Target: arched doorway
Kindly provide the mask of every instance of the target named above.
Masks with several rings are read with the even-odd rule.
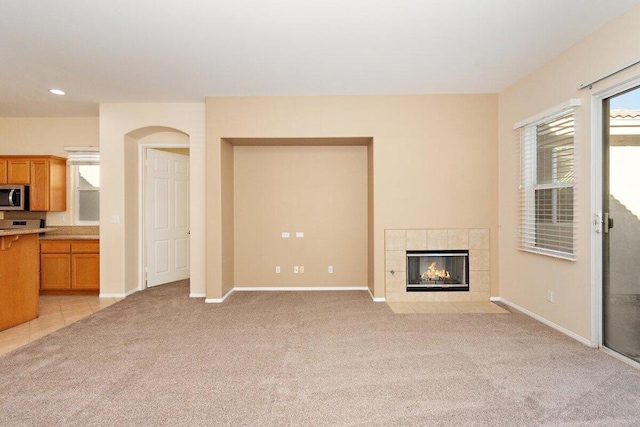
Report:
[[[129,218],[135,217],[137,221],[128,221],[125,225],[125,239],[136,241],[124,247],[136,247],[135,258],[127,256],[128,260],[137,259],[136,263],[128,261],[125,265],[125,276],[130,280],[135,278],[138,290],[145,289],[148,285],[156,285],[190,277],[188,222],[189,188],[188,166],[189,162],[189,135],[177,129],[158,126],[153,126],[137,129],[127,134],[125,138],[125,171],[127,183],[137,182],[137,185],[125,185],[125,216]],[[170,158],[181,158],[180,180],[169,179],[167,175],[159,176],[165,169],[175,171],[175,166],[168,166]],[[178,203],[185,208],[178,228],[175,219],[167,215],[175,215],[176,195],[180,196]],[[175,232],[168,240],[164,239],[166,235],[154,239],[154,231],[158,225],[164,233],[166,226]],[[176,259],[179,265],[180,275],[164,274],[167,267],[172,266],[171,270],[175,273]],[[176,246],[175,234],[177,227],[179,233],[186,234]],[[180,185],[180,192],[168,191],[169,186]],[[161,194],[153,194],[154,176],[157,178],[156,187]],[[150,272],[153,276],[151,284],[149,282]]]

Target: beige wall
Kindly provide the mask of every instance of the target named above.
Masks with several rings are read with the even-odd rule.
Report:
[[[173,142],[176,138],[164,133],[177,131],[189,135],[190,166],[191,284],[191,295],[204,296],[205,283],[204,180],[205,169],[204,156],[204,133],[205,129],[204,104],[100,104],[101,181],[101,221],[100,226],[101,248],[101,296],[121,296],[138,288],[138,265],[139,261],[137,203],[137,189],[130,188],[132,184],[137,187],[137,178],[133,178],[137,166],[137,146],[139,141],[154,142],[152,135],[156,135],[163,140],[168,136]],[[116,223],[110,221],[115,215],[121,220]]]
[[[221,175],[221,147],[223,138],[264,138],[365,137],[372,138],[373,188],[373,296],[379,298],[384,297],[384,230],[403,228],[490,228],[492,235],[492,244],[497,241],[497,95],[426,95],[416,96],[259,97],[207,98],[207,298],[221,298],[233,285],[225,281],[222,273],[223,231],[229,227],[223,219],[222,193],[229,190]],[[492,295],[498,294],[497,277],[492,277]]]
[[[222,229],[222,242],[223,246],[222,257],[222,283],[225,285],[223,289],[222,296],[233,288],[235,280],[234,275],[235,271],[234,267],[235,245],[235,199],[234,195],[235,181],[234,165],[235,163],[235,151],[233,145],[227,141],[222,141],[220,146],[221,152],[221,163],[222,193],[222,222],[224,226]]]
[[[64,146],[99,146],[99,126],[97,117],[65,118],[33,118],[9,117],[0,119],[0,154],[7,155],[52,155],[67,157],[68,153],[64,150]],[[47,225],[72,225],[72,212],[53,212],[47,213]],[[66,200],[70,200],[69,194]]]
[[[97,117],[66,118],[20,118],[6,117],[0,119],[0,153],[6,155],[33,155],[40,154],[67,157],[67,153],[64,149],[65,146],[99,146],[99,129]]]
[[[374,286],[375,270],[375,230],[374,226],[375,222],[374,217],[374,169],[373,146],[373,141],[370,141],[367,146],[367,216],[367,249],[368,255],[367,259],[368,265],[367,276],[367,286],[371,295],[374,295],[375,290]],[[379,296],[375,298],[383,298]]]
[[[591,292],[591,239],[592,235],[591,188],[591,95],[640,73],[639,66],[593,85],[593,89],[577,90],[581,85],[640,58],[640,6],[638,6],[513,85],[499,95],[500,219],[500,296],[588,340],[592,339]],[[515,123],[566,101],[571,98],[579,98],[582,102],[576,113],[576,206],[578,233],[576,263],[517,251],[516,242],[518,223],[518,179],[516,149],[513,127]],[[547,289],[555,293],[554,304],[546,301]]]
[[[367,286],[367,146],[238,146],[234,148],[235,192],[235,265],[235,287],[269,286],[274,287]],[[294,274],[293,266],[304,266],[304,274]],[[290,239],[281,238],[281,232],[290,232]],[[295,232],[304,232],[304,238],[296,238]],[[281,266],[281,274],[275,274],[275,265]],[[328,274],[328,265],[334,266],[334,274]]]

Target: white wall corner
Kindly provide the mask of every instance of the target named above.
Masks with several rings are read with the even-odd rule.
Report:
[[[226,293],[222,298],[205,298],[205,303],[223,303],[234,291],[234,289],[232,289]]]
[[[100,295],[99,293],[99,298],[125,298],[127,294],[123,293],[101,293]]]
[[[133,294],[134,293],[138,292],[141,289],[135,288],[125,292],[125,296],[129,296]]]
[[[386,298],[384,297],[374,297],[374,296],[370,289],[368,287],[366,288],[370,295],[371,299],[375,302],[386,302]]]

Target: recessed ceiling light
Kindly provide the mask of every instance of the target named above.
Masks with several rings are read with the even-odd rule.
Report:
[[[57,89],[53,88],[55,89],[50,89],[49,92],[56,95],[65,95],[65,92],[63,90]]]

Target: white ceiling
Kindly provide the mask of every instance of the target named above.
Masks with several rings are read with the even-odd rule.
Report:
[[[272,95],[475,93],[497,93],[639,2],[638,0],[217,0],[0,0],[0,116],[97,116],[99,102],[203,102],[205,96]],[[67,91],[66,97],[56,97],[47,91],[54,86]]]

